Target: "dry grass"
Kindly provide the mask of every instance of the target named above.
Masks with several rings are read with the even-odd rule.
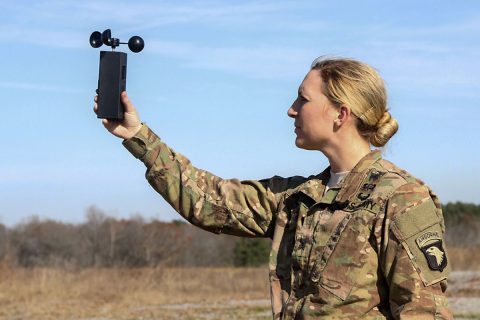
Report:
[[[221,268],[161,269],[90,269],[75,271],[70,271],[59,269],[11,269],[3,266],[0,271],[0,319],[177,319],[254,319],[250,313],[260,314],[259,320],[269,316],[267,272],[266,268],[246,269]],[[219,309],[221,315],[213,316]]]
[[[113,269],[95,269],[73,270],[46,268],[27,269],[17,268],[13,269],[5,265],[0,265],[0,319],[71,319],[94,320],[137,319],[271,319],[270,313],[267,268],[173,268]],[[457,272],[452,273],[449,286],[449,294],[452,305],[458,316],[463,313],[467,319],[480,314],[480,271]],[[450,249],[450,259],[463,252]]]

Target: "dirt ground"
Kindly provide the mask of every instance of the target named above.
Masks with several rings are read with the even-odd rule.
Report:
[[[455,315],[455,319],[480,319],[480,272],[476,271],[454,271],[449,278],[448,289],[449,302]]]
[[[71,271],[50,269],[18,270],[0,269],[0,319],[18,320],[22,319],[48,319],[99,320],[136,319],[140,320],[171,319],[189,320],[198,319],[213,320],[217,319],[260,320],[271,319],[269,294],[266,268],[237,269],[233,268],[193,268],[191,269],[154,269],[122,270],[96,269],[80,271]],[[456,319],[480,319],[480,272],[468,271],[454,271],[450,277],[448,290],[449,300]]]
[[[158,308],[170,311],[179,310],[194,309],[198,311],[198,319],[271,319],[270,306],[270,301],[267,299],[259,299],[255,300],[233,300],[221,303],[207,304],[169,304],[157,306]],[[455,271],[450,275],[448,288],[449,302],[455,315],[455,319],[480,319],[480,272],[474,271]],[[235,312],[235,310],[244,310],[241,312]]]

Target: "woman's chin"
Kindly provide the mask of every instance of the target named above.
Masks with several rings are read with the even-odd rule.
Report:
[[[307,143],[309,142],[304,140],[304,139],[297,137],[295,141],[295,144],[298,148],[306,150],[322,150],[315,145],[311,143]]]
[[[298,137],[297,137],[295,141],[295,145],[299,148],[309,150],[308,145],[309,144],[306,144],[304,140]]]

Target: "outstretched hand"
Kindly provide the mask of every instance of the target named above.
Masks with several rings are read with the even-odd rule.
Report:
[[[138,114],[134,106],[128,97],[127,93],[125,91],[121,93],[121,101],[123,105],[124,109],[124,119],[120,121],[114,120],[103,119],[102,123],[108,131],[119,138],[128,139],[136,135],[140,129],[142,125]],[[98,109],[98,96],[95,96],[94,101],[94,112],[97,113]]]

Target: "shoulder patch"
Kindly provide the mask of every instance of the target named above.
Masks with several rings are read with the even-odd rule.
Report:
[[[424,254],[427,260],[429,266],[431,270],[439,270],[441,273],[447,265],[447,257],[442,245],[442,238],[436,238],[420,246],[418,239],[417,238],[417,243]],[[438,234],[438,232],[428,232],[425,234]],[[422,235],[420,238],[424,237],[426,235]]]
[[[433,202],[429,200],[393,217],[391,228],[392,231],[407,252],[415,268],[426,286],[433,284],[445,279],[450,271],[450,266],[447,258],[447,254],[443,246],[443,234],[440,217],[436,214],[436,208]]]

